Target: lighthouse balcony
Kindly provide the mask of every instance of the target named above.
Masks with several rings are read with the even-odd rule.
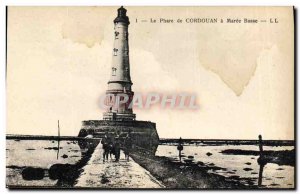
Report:
[[[132,121],[136,119],[136,115],[132,113],[122,113],[110,112],[107,112],[103,113],[103,120],[121,121]]]

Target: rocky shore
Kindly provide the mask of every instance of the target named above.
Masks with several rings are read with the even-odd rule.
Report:
[[[262,157],[259,158],[258,162],[261,163],[274,163],[280,165],[284,165],[295,166],[295,149],[291,150],[273,151],[263,151]],[[224,150],[220,153],[231,155],[250,155],[259,156],[260,154],[260,152],[255,150],[250,150],[230,149],[226,149],[228,150]]]
[[[173,161],[166,157],[150,156],[146,153],[132,153],[131,156],[135,162],[136,162],[152,174],[156,179],[160,181],[164,184],[167,189],[230,189],[242,189],[249,188],[249,186],[246,186],[235,180],[228,180],[224,177],[219,175],[208,173],[207,171],[213,168],[220,168],[218,167],[209,167],[204,165],[191,163],[181,163],[177,161]]]

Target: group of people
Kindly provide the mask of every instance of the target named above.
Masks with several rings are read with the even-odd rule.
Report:
[[[131,138],[129,134],[124,138],[120,138],[119,135],[112,136],[108,137],[110,136],[106,133],[104,137],[103,137],[101,141],[103,152],[103,162],[108,161],[108,157],[109,155],[111,160],[113,154],[117,163],[120,159],[121,148],[124,151],[125,157],[126,160],[129,161],[129,155],[132,148],[132,142]]]

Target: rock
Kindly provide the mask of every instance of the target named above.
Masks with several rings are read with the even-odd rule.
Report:
[[[241,176],[233,175],[235,176],[230,176],[231,179],[239,179],[240,177]]]
[[[194,159],[194,156],[188,156],[189,159]]]
[[[40,180],[44,178],[45,174],[44,169],[40,168],[26,167],[22,172],[22,176],[24,180]]]
[[[271,184],[269,185],[271,186],[278,186],[280,184],[273,183]]]
[[[63,156],[62,154],[62,158],[68,158],[68,155],[64,154]]]
[[[49,178],[53,180],[60,179],[62,179],[64,177],[69,177],[71,174],[75,172],[74,167],[73,169],[72,165],[68,164],[55,164],[51,166],[49,170]]]
[[[52,150],[58,150],[58,147],[47,147],[43,149]]]
[[[229,171],[225,172],[228,174],[235,174],[235,172]]]
[[[249,162],[244,163],[247,165],[251,165],[251,163]]]
[[[250,180],[249,179],[248,183],[250,186],[255,184]]]
[[[9,165],[11,166],[6,166],[6,168],[16,169],[20,170],[21,169],[23,169],[27,167],[13,165]]]
[[[105,184],[111,181],[106,177],[102,176],[104,177],[102,177],[100,182],[103,184]]]
[[[279,169],[275,169],[278,170],[285,170],[282,168],[277,168]]]
[[[198,162],[197,163],[197,164],[203,166],[204,164],[204,163],[200,161]]]
[[[64,164],[56,164],[52,165],[49,169],[48,174],[49,172],[49,178],[53,180],[55,180],[59,178],[61,173],[62,165]]]
[[[252,171],[254,169],[250,168],[245,168],[242,170],[247,171]]]
[[[214,155],[212,153],[208,152],[207,151],[206,155],[209,156]]]
[[[184,159],[183,161],[189,164],[192,163],[192,159]]]

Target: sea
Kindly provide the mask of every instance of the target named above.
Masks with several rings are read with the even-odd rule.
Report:
[[[93,151],[89,152],[90,148],[94,150],[95,146],[90,146],[80,140],[34,140],[6,139],[6,185],[16,187],[44,187],[51,188],[58,185],[58,180],[54,179],[50,169],[57,164],[67,164],[75,168],[80,168],[85,165]],[[216,174],[222,176],[229,180],[237,181],[245,185],[261,187],[262,188],[294,188],[295,172],[294,166],[288,165],[280,165],[271,163],[261,166],[257,163],[258,155],[229,155],[221,152],[228,149],[249,150],[258,151],[258,146],[254,145],[213,145],[202,143],[192,144],[184,145],[182,153],[182,162],[189,162],[212,168],[208,168],[207,173]],[[179,159],[177,147],[175,143],[165,143],[158,146],[155,156],[162,156],[170,158],[170,160],[178,161]],[[33,180],[21,173],[26,167],[40,168],[47,172],[37,180]],[[264,146],[264,150],[278,151],[281,150],[292,150],[295,146]],[[68,187],[72,187],[76,178],[76,174],[65,178],[74,180],[61,181],[60,183]]]

